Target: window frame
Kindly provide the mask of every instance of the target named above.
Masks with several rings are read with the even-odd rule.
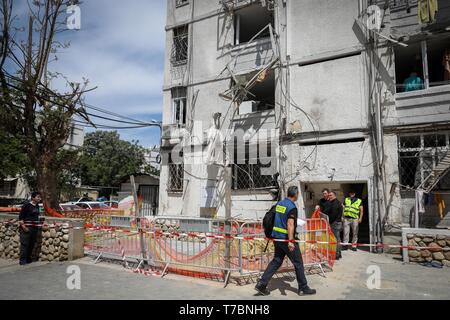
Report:
[[[237,47],[251,43],[259,41],[268,41],[266,40],[271,38],[268,36],[264,37],[260,36],[256,38],[251,41],[241,41],[240,37],[241,21],[241,17],[243,17],[239,14],[239,10],[248,7],[248,6],[244,6],[243,7],[236,9],[234,16],[233,14],[233,19],[234,39],[233,44],[236,48]],[[276,18],[275,14],[272,13],[272,26],[273,30],[275,30],[276,22],[275,20]],[[248,5],[250,6],[255,5],[262,5],[256,2],[255,2]]]
[[[183,128],[186,124],[187,118],[187,87],[176,87],[171,90],[171,105],[172,111],[171,120],[172,124]],[[180,107],[178,112],[176,111],[178,106],[175,104],[180,103],[179,108]],[[184,95],[178,96],[179,93],[184,91]],[[177,122],[177,116],[179,120]]]
[[[260,163],[260,148],[261,144],[266,143],[267,145],[267,150],[270,150],[270,154],[266,158],[276,159],[275,155],[272,152],[272,141],[261,141],[254,144],[246,142],[245,145],[245,155],[243,160],[241,155],[238,155],[236,141],[234,144],[234,148],[232,168],[232,190],[235,191],[264,190],[272,189],[277,187],[274,183],[273,176],[265,175],[261,175],[261,168],[267,165]],[[244,171],[246,176],[250,175],[251,177],[248,182],[248,187],[241,187],[238,185],[241,178],[238,177],[239,174],[243,174]],[[250,159],[250,149],[257,147],[257,159]],[[256,186],[256,178],[266,180],[267,184],[263,186]],[[238,156],[241,156],[241,160],[239,162],[245,162],[243,163],[238,163]]]
[[[430,85],[430,74],[428,56],[428,51],[429,42],[435,40],[439,40],[439,38],[435,39],[424,39],[415,43],[420,43],[421,50],[420,54],[422,62],[423,80],[423,89],[414,90],[409,92],[399,91],[398,87],[404,83],[399,83],[397,77],[396,78],[397,72],[397,63],[395,66],[395,82],[396,94],[424,91],[424,90],[428,90],[431,88],[435,88],[450,85],[450,82],[442,84],[434,85]],[[446,36],[441,38],[450,40],[450,33],[446,33]],[[396,62],[397,56],[394,50],[394,58]]]
[[[184,161],[181,163],[174,163],[172,160],[171,154],[169,152],[168,167],[168,172],[167,191],[170,193],[182,193],[184,190]],[[173,176],[174,171],[176,171],[174,172],[180,176]],[[183,157],[183,153],[181,153],[179,157]],[[181,186],[179,187],[176,186]]]
[[[176,27],[172,29],[172,46],[171,61],[172,65],[176,66],[183,65],[187,64],[189,57],[189,36],[190,28],[189,24],[185,24]],[[177,41],[186,41],[186,48],[181,48]],[[177,34],[175,33],[179,30],[183,30],[186,33]],[[186,52],[179,53],[178,50],[185,50]],[[180,57],[185,57],[182,59],[178,58]]]
[[[274,103],[272,104],[268,103],[262,104],[263,101],[259,100],[252,99],[251,95],[244,96],[240,103],[237,112],[238,116],[243,117],[256,114],[260,114],[266,112],[272,112],[276,109],[277,99],[277,88],[276,71],[272,69],[265,71],[269,73],[267,77],[271,79],[266,79],[261,82],[269,81],[273,81],[273,88],[271,92],[273,92],[273,99]],[[252,105],[252,110],[248,112],[243,112],[241,109],[241,105],[246,102],[258,102],[255,109]],[[257,74],[260,70],[256,70],[258,71],[240,75],[236,75],[239,77],[244,76],[250,79]],[[236,85],[235,79],[231,79],[230,84],[231,91]],[[254,90],[256,86],[261,85],[260,83],[256,82],[249,90],[250,94]],[[262,106],[266,107],[263,110]]]

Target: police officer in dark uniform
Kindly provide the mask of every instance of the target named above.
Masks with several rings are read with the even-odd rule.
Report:
[[[39,213],[39,203],[42,201],[40,192],[33,192],[31,197],[31,201],[22,206],[21,211],[19,215],[19,220],[20,228],[19,226],[20,242],[20,265],[24,265],[28,264],[32,262],[32,254],[37,238],[38,233]]]
[[[260,294],[267,295],[271,294],[267,287],[268,283],[276,272],[281,266],[286,254],[294,266],[299,287],[298,292],[299,295],[308,295],[315,294],[317,290],[309,288],[305,275],[303,262],[299,246],[297,242],[286,242],[274,241],[275,253],[274,258],[270,263],[255,288]],[[297,201],[299,192],[297,186],[291,186],[288,190],[287,198],[279,202],[276,206],[276,211],[272,236],[275,239],[290,240],[295,240],[295,234],[298,212],[295,202]]]

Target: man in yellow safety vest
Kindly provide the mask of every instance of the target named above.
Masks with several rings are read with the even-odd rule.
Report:
[[[343,243],[349,243],[350,228],[352,231],[352,250],[355,251],[357,250],[358,234],[359,225],[362,221],[363,217],[363,211],[362,200],[356,197],[355,191],[349,191],[349,197],[345,198],[343,206],[344,210],[343,214],[344,218],[344,236]],[[342,250],[346,250],[348,246],[343,246]]]

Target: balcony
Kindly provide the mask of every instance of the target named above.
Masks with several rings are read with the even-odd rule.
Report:
[[[438,0],[438,9],[436,13],[432,15],[429,20],[422,15],[419,15],[418,0],[390,0],[389,7],[390,5],[390,16],[391,30],[394,35],[403,36],[417,35],[424,31],[434,31],[443,30],[450,25],[450,2],[447,0]],[[421,18],[420,17],[425,20],[420,22]]]
[[[254,41],[249,44],[246,43],[235,46],[231,51],[231,57],[234,58],[233,63],[230,67],[235,74],[241,74],[250,72],[255,70],[260,69],[271,62],[276,56],[274,51],[272,45],[270,38],[263,38]]]
[[[276,48],[273,47],[272,39],[275,37],[273,33],[274,25],[274,13],[270,5],[270,1],[262,2],[252,1],[252,4],[235,10],[234,17],[234,28],[235,32],[234,39],[234,46],[229,53],[233,62],[229,66],[232,71],[236,74],[247,73],[253,70],[262,68],[274,60]]]
[[[398,124],[403,125],[436,122],[450,121],[450,85],[442,85],[444,86],[431,87],[427,89],[401,93],[397,93],[395,97],[396,102],[397,120]]]

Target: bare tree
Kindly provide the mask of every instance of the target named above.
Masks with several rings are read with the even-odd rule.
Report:
[[[58,197],[58,176],[64,171],[67,161],[61,158],[62,149],[70,136],[73,124],[73,119],[77,116],[90,123],[84,107],[83,94],[96,88],[88,88],[88,81],[84,79],[82,83],[75,83],[68,81],[64,75],[49,71],[49,63],[56,59],[58,51],[67,48],[68,44],[62,43],[58,40],[60,33],[67,31],[65,10],[73,1],[57,0],[39,0],[27,1],[28,9],[25,26],[18,17],[14,15],[13,0],[1,0],[1,20],[0,83],[1,87],[0,102],[1,107],[0,118],[0,123],[6,131],[20,138],[34,170],[36,181],[36,187],[43,193],[44,201],[49,207],[56,208]],[[51,83],[61,84],[62,80],[66,86],[63,92],[52,88]]]

